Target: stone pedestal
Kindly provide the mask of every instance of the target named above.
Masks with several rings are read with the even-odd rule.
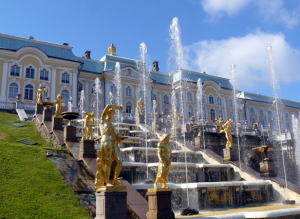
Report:
[[[43,114],[44,107],[42,107],[44,106],[40,104],[36,104],[35,109],[35,114]]]
[[[80,143],[80,151],[79,156],[80,158],[84,157],[93,158],[97,157],[95,155],[95,149],[94,142],[95,144],[94,140],[81,140]]]
[[[275,171],[275,168],[273,160],[266,158],[268,159],[261,162],[260,163],[260,176],[263,177],[275,177],[276,175],[274,169]]]
[[[126,216],[127,208],[127,192],[96,192],[96,215],[95,219],[127,219],[127,214]]]
[[[145,116],[143,115],[137,115],[137,119],[136,117],[137,121],[137,123],[140,124],[144,124],[145,122]]]
[[[195,142],[195,146],[194,150],[197,151],[201,150],[202,148],[203,150],[202,144],[201,146],[202,140],[202,136],[197,136],[194,138]]]
[[[51,110],[47,108],[43,111],[43,121],[52,121],[52,110]]]
[[[77,141],[76,134],[76,127],[70,126],[66,126],[64,129],[64,141],[68,141],[75,142]]]
[[[148,189],[148,194],[147,192],[149,205],[149,210],[146,215],[146,219],[174,219],[175,215],[171,208],[171,198],[172,190],[170,189]]]
[[[62,123],[63,119],[58,117],[53,117],[52,120],[52,130],[63,130]]]
[[[237,161],[238,159],[238,150],[235,148],[227,148],[223,149],[223,156],[224,154],[223,162],[224,162]]]

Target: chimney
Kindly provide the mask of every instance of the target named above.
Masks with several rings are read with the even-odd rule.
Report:
[[[85,55],[87,59],[91,59],[90,55],[91,51],[87,51],[86,50]]]
[[[160,62],[156,61],[155,61],[151,64],[153,64],[153,71],[159,71],[158,63]]]
[[[64,46],[69,46],[69,44],[67,43],[63,43]]]

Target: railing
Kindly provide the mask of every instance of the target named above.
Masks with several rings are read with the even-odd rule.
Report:
[[[14,102],[0,102],[0,109],[2,109],[11,110],[16,108],[16,103]]]
[[[18,109],[31,110],[35,110],[35,104],[33,103],[17,102],[16,103],[16,108]]]

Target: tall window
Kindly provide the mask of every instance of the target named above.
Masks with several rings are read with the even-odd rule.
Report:
[[[117,89],[115,85],[113,83],[111,86],[111,92],[112,94],[116,94],[117,93]]]
[[[209,104],[214,104],[214,98],[211,94],[209,97]]]
[[[218,113],[218,117],[219,117],[223,118],[223,114],[222,110],[219,110]]]
[[[83,90],[83,84],[80,82],[78,82],[78,92],[82,92],[80,91]]]
[[[64,102],[67,103],[69,99],[70,98],[69,93],[67,90],[63,90],[61,94],[63,99],[64,99]]]
[[[211,120],[215,119],[216,115],[215,116],[215,111],[216,110],[212,109],[210,111],[210,116]]]
[[[130,86],[127,86],[126,89],[126,96],[132,96],[132,90]]]
[[[222,99],[218,97],[217,98],[217,105],[221,106],[222,104]]]
[[[132,109],[132,105],[131,102],[127,102],[125,106],[126,106],[125,111],[127,113],[131,113]]]
[[[28,78],[34,78],[35,70],[32,66],[28,66],[30,67],[26,68],[26,73],[25,77]]]
[[[12,66],[11,65],[11,70],[10,75],[15,76],[19,76],[20,74],[20,67],[19,67],[16,65]]]
[[[153,100],[157,101],[157,95],[155,94],[153,94],[152,97]]]
[[[29,100],[33,100],[33,86],[29,84],[25,86],[25,94],[24,99]]]
[[[264,115],[263,109],[262,111],[261,108],[259,112],[261,114],[259,115]]]
[[[228,102],[229,107],[233,107],[233,103],[231,99],[229,99]]]
[[[40,73],[40,80],[48,80],[49,78],[49,72],[44,69],[45,70],[41,70]]]
[[[270,111],[268,111],[268,116],[272,116],[272,112]]]
[[[70,75],[69,74],[65,72],[65,73],[62,74],[62,77],[61,82],[64,83],[70,83]]]
[[[18,93],[18,85],[16,83],[12,83],[11,85],[10,83],[9,90],[9,98],[16,98],[16,97]]]
[[[95,92],[95,85],[92,85],[91,88],[91,94],[94,94]]]
[[[203,103],[206,103],[206,97],[207,96],[203,95],[202,100]]]
[[[164,109],[164,113],[166,116],[170,114],[169,110],[170,109],[166,108]]]
[[[234,114],[232,110],[230,113],[230,119],[234,120],[232,119],[234,119]]]
[[[254,109],[252,108],[250,108],[250,114],[254,114]]]
[[[289,118],[289,117],[287,113],[285,115],[286,120],[287,119]]]
[[[207,112],[206,108],[203,108],[203,118],[206,119],[207,117]]]
[[[191,118],[194,114],[194,110],[192,106],[189,106],[188,109],[188,118]]]
[[[169,104],[169,97],[170,96],[166,95],[164,97],[164,104]]]
[[[252,127],[254,123],[256,123],[255,119],[253,117],[251,120],[251,125]]]
[[[193,93],[189,92],[187,94],[187,99],[188,101],[192,101],[192,94]]]

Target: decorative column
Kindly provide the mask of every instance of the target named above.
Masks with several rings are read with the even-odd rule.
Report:
[[[6,100],[6,91],[7,85],[8,81],[7,83],[8,71],[8,64],[9,60],[7,59],[2,60],[4,61],[3,72],[2,80],[1,89],[1,94],[0,101],[1,101],[5,102]]]
[[[56,77],[57,71],[56,73],[57,67],[53,66],[52,68],[52,72],[51,79],[52,79],[51,84],[51,101],[55,101],[56,95],[55,90],[56,92]]]
[[[224,116],[223,120],[224,120],[228,121],[227,108],[227,102],[226,104],[227,100],[226,102],[226,96],[222,96],[222,97],[224,101],[223,100],[224,106]]]
[[[107,80],[105,82],[105,89],[104,87],[105,91],[105,95],[104,100],[105,100],[104,109],[105,107],[105,106],[109,104],[109,98],[110,88],[109,90],[110,86],[110,82],[111,81]]]
[[[73,85],[72,83],[73,89],[72,99],[73,103],[72,102],[73,106],[73,107],[77,108],[77,97],[78,93],[77,90],[78,92],[77,86],[78,88],[78,70],[76,70],[78,69],[74,70],[73,77]]]
[[[86,78],[85,83],[84,89],[85,91],[85,108],[88,109],[89,109],[89,106],[88,106],[90,94],[89,89],[89,82]]]

